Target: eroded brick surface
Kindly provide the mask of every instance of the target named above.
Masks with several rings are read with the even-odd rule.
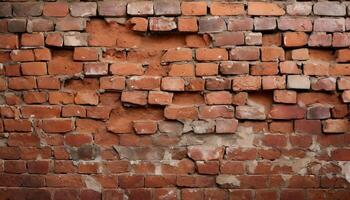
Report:
[[[177,1],[155,0],[151,1],[74,1],[40,2],[4,1],[0,3],[0,89],[1,93],[0,116],[0,199],[101,199],[105,200],[118,199],[255,199],[259,200],[296,199],[319,200],[350,199],[350,126],[349,119],[350,87],[350,4],[345,1]]]

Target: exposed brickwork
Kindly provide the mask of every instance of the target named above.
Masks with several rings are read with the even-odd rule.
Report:
[[[93,199],[110,200],[114,199],[147,200],[199,199],[314,200],[345,200],[350,198],[350,125],[349,121],[350,85],[350,4],[345,1],[178,1],[174,0],[134,1],[56,1],[0,2],[0,88],[1,94],[0,119],[0,199],[24,200]]]

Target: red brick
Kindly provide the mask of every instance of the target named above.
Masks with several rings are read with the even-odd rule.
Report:
[[[40,76],[41,77],[37,77],[37,80],[38,88],[43,89],[59,89],[60,87],[60,80],[58,78],[54,77],[50,77]]]
[[[22,34],[21,41],[21,46],[28,47],[37,47],[44,46],[44,35],[41,33],[34,33],[30,34],[26,33],[24,34]]]
[[[132,30],[136,31],[140,31],[143,32],[147,31],[148,27],[148,20],[144,18],[140,17],[134,17],[130,19],[129,18],[128,22],[130,25]]]
[[[298,47],[306,45],[308,42],[308,35],[306,33],[302,32],[288,32],[284,33],[284,45],[287,47]]]
[[[170,66],[170,70],[168,74],[170,76],[195,76],[194,67],[194,65],[189,63],[185,63],[187,64],[171,64]]]
[[[23,99],[27,104],[44,103],[47,101],[47,96],[45,92],[25,92],[23,95]]]
[[[185,82],[184,79],[176,77],[164,77],[166,78],[162,78],[161,85],[162,90],[171,91],[184,91]]]
[[[275,119],[300,119],[305,117],[306,111],[302,108],[298,106],[290,105],[273,105],[270,111],[269,116],[270,118]]]
[[[156,121],[144,120],[140,120],[138,121],[134,121],[133,123],[133,127],[136,133],[139,134],[152,134],[156,133],[157,129],[157,123]]]
[[[322,132],[321,127],[321,121],[319,120],[295,120],[294,124],[296,133],[297,132],[304,133],[318,134]]]
[[[10,55],[12,60],[15,61],[34,61],[34,54],[32,50],[13,50]]]
[[[56,119],[48,120],[48,119],[42,121],[41,127],[43,130],[44,131],[48,133],[65,133],[73,130],[74,126],[72,120],[68,119]]]
[[[146,105],[147,103],[147,92],[141,91],[123,91],[122,94],[121,98],[122,102],[134,104],[139,105]]]
[[[44,62],[28,62],[26,63],[22,63],[21,66],[21,70],[23,75],[35,75],[35,76],[39,75],[43,75],[47,74],[47,70],[46,63]]]
[[[276,16],[280,16],[285,14],[285,12],[283,8],[282,8],[278,5],[274,3],[262,2],[249,2],[248,5],[248,15],[257,15]]]
[[[228,60],[228,53],[226,49],[216,48],[210,48],[212,49],[206,48],[198,48],[200,49],[196,49],[196,59],[202,61],[207,61],[224,60]]]
[[[38,147],[40,143],[40,138],[36,135],[29,133],[28,134],[22,133],[13,133],[9,135],[8,142],[7,142],[9,146],[29,147]],[[23,157],[23,156],[24,155],[20,156]]]
[[[139,188],[144,186],[144,182],[145,180],[144,176],[138,175],[121,175],[117,177],[119,178],[118,179],[119,185],[122,188]]]
[[[67,134],[69,135],[65,135],[64,141],[66,145],[76,147],[82,146],[82,145],[91,143],[93,140],[92,136],[91,136],[87,134]]]
[[[280,17],[278,21],[278,28],[281,30],[288,31],[286,30],[295,31],[300,31],[311,32],[313,27],[312,22],[312,20],[304,17],[296,17],[298,18],[292,17]]]
[[[59,33],[53,32],[55,33],[48,33],[46,37],[45,43],[47,44],[45,45],[53,46],[57,46],[59,47],[63,45],[63,38],[61,34]]]
[[[51,106],[40,105],[36,106],[23,106],[21,109],[22,117],[25,118],[33,117],[38,118],[46,118],[59,117],[60,115],[61,110],[60,107],[56,106]]]
[[[254,47],[235,47],[237,48],[233,48],[230,52],[230,57],[232,60],[249,61],[258,60],[260,56],[260,53],[258,48]]]
[[[169,119],[194,119],[198,118],[198,110],[196,107],[192,106],[182,106],[170,105],[172,106],[167,106],[164,110],[164,116]]]
[[[168,49],[163,55],[161,59],[162,62],[167,62],[184,61],[188,61],[192,60],[192,50],[188,48],[177,48],[175,49]]]
[[[216,119],[216,133],[232,133],[236,132],[238,125],[238,120],[234,119]]]
[[[83,61],[94,61],[98,60],[98,50],[96,48],[84,47],[78,47],[74,49],[74,52],[73,56],[74,60]]]
[[[259,90],[261,87],[261,77],[257,76],[241,76],[237,77],[234,77],[232,80],[232,89],[235,91],[252,90]]]
[[[44,16],[57,17],[63,17],[67,15],[68,13],[68,4],[65,2],[45,2],[44,5],[43,10],[43,14]]]
[[[207,146],[200,145],[196,146],[189,146],[188,149],[188,156],[194,160],[201,160],[205,161],[214,160],[218,160],[222,158],[224,153],[224,149],[223,147]]]
[[[228,19],[228,23],[227,27],[229,31],[246,31],[253,30],[253,19],[251,18],[246,17],[244,18],[230,18]]]
[[[0,34],[0,40],[2,41],[0,45],[0,48],[9,49],[15,49],[19,47],[19,44],[17,35],[13,34]]]
[[[162,105],[168,105],[172,103],[173,95],[174,94],[166,92],[160,91],[150,91],[148,95],[148,102],[149,104]]]
[[[181,2],[181,10],[183,15],[206,15],[207,13],[207,3],[203,1],[196,2],[192,1],[193,2]]]
[[[32,130],[31,126],[32,126],[30,121],[28,120],[24,120],[8,119],[4,119],[4,130],[10,132],[28,132]]]
[[[230,46],[243,45],[244,43],[244,36],[243,32],[220,32],[222,33],[218,33],[214,35],[213,34],[213,38],[214,42],[213,41],[214,46]]]
[[[326,133],[343,133],[348,131],[349,127],[349,121],[346,119],[329,119],[322,122],[323,130]]]
[[[109,76],[105,77],[101,77],[100,80],[100,87],[101,89],[110,90],[123,90],[125,87],[125,77],[117,76]]]
[[[157,76],[133,76],[126,80],[126,84],[129,89],[140,90],[158,90],[160,87],[161,82],[161,78]]]
[[[139,1],[141,2],[136,2],[128,3],[127,8],[127,13],[130,15],[153,15],[154,13],[153,6],[153,2],[145,1]]]
[[[28,172],[34,174],[47,174],[49,171],[50,165],[50,161],[42,160],[37,160],[33,161],[29,161],[27,162]]]
[[[278,103],[289,103],[293,104],[296,103],[297,97],[297,93],[295,91],[283,90],[275,90],[274,93],[274,101]]]
[[[195,70],[196,76],[208,76],[217,75],[218,73],[218,64],[214,63],[197,63],[196,66]]]
[[[177,27],[175,20],[175,18],[171,17],[151,17],[149,20],[149,27],[151,31],[170,31],[176,29]]]
[[[287,144],[287,139],[285,135],[274,135],[270,134],[268,135],[264,135],[264,137],[262,139],[263,144],[270,147],[278,148],[282,148],[286,146]]]
[[[283,49],[279,47],[262,47],[261,50],[262,61],[284,61],[285,59],[285,54]]]
[[[25,76],[27,77],[17,77],[9,78],[8,83],[8,88],[15,90],[27,90],[34,89],[38,86],[36,86],[36,81],[34,77],[30,76]]]
[[[229,92],[223,91],[219,91],[217,92],[210,92],[205,94],[205,100],[208,105],[219,104],[231,104],[232,100],[232,94]]]
[[[10,160],[9,161],[5,161],[4,164],[4,171],[7,173],[19,173],[17,174],[25,173],[26,171],[26,166],[25,161],[17,160],[19,161]]]
[[[233,3],[217,2],[213,2],[210,6],[210,13],[213,15],[225,16],[226,15],[241,15],[245,14],[245,12],[244,5],[239,3]]]
[[[80,104],[97,105],[99,102],[99,98],[97,93],[95,92],[97,91],[89,90],[81,90],[83,91],[78,91],[74,99],[74,100],[76,104]]]
[[[127,2],[120,2],[108,1],[104,1],[102,2],[98,2],[98,14],[101,16],[125,16],[126,14],[126,6]]]
[[[195,17],[179,17],[178,20],[178,30],[182,32],[196,32],[198,31],[198,27],[197,18]]]
[[[349,161],[350,159],[349,157],[350,149],[337,149],[331,152],[331,156],[333,160],[345,161]]]

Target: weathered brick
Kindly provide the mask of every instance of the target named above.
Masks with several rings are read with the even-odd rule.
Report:
[[[11,32],[17,33],[22,32],[26,32],[27,20],[25,19],[11,19],[7,21],[8,25],[7,23],[8,31]]]
[[[346,33],[334,33],[333,35],[332,46],[335,47],[346,47],[350,46],[350,34]]]
[[[248,74],[249,72],[249,64],[245,62],[233,62],[230,61],[226,62],[221,62],[220,65],[220,73],[224,74],[225,75],[244,74]]]
[[[64,17],[66,18],[59,18],[57,19],[55,25],[56,23],[55,30],[58,31],[80,31],[85,29],[86,23],[86,19],[82,18],[68,17]]]
[[[42,14],[43,6],[42,2],[25,2],[23,3],[16,3],[12,4],[13,14],[15,16],[23,17],[30,16],[39,16]]]
[[[279,47],[262,47],[261,50],[261,60],[264,61],[284,61],[285,59],[285,53],[283,48]]]
[[[144,73],[144,69],[141,64],[135,63],[121,62],[119,63],[115,63],[110,66],[110,71],[112,74],[121,75],[143,75]]]
[[[0,5],[0,16],[3,17],[8,17],[12,16],[12,7],[10,3],[8,2],[1,2]]]
[[[286,77],[284,76],[263,76],[262,79],[262,87],[264,90],[281,89],[285,89],[286,87]]]
[[[45,43],[47,44],[45,45],[54,46],[63,46],[63,38],[61,34],[59,33],[48,33],[46,37]]]
[[[21,41],[21,46],[28,47],[37,47],[44,46],[45,42],[44,41],[44,35],[41,33],[34,33],[30,34],[26,33],[24,34],[22,34]]]
[[[23,75],[33,75],[37,76],[39,75],[43,75],[47,74],[47,67],[45,62],[28,62],[26,63],[22,63],[21,66],[21,70]]]
[[[253,30],[254,22],[253,18],[243,17],[239,18],[229,18],[228,20],[227,27],[229,31],[246,31]]]
[[[304,75],[312,75],[325,76],[329,75],[329,63],[321,62],[308,62],[303,65],[303,69]]]
[[[349,121],[346,119],[329,119],[322,122],[323,131],[326,133],[343,133],[348,131],[348,127]]]
[[[197,18],[193,17],[180,17],[176,20],[178,20],[178,30],[182,32],[197,32],[198,30]]]
[[[212,92],[205,94],[205,100],[208,105],[219,104],[231,104],[232,102],[232,94],[230,92],[224,91],[219,91],[217,92]]]
[[[98,54],[99,54],[97,49],[96,48],[84,47],[78,47],[74,49],[73,59],[75,60],[84,61],[94,61],[98,60]]]
[[[283,8],[282,8],[278,5],[274,3],[264,2],[248,2],[248,15],[252,15],[271,16],[280,16],[285,14],[285,12]]]
[[[150,91],[148,95],[148,102],[149,104],[162,105],[168,105],[172,103],[173,95],[172,93],[160,91]]]
[[[302,48],[298,49],[292,50],[291,55],[293,60],[308,60],[310,58],[309,54],[309,50],[306,48]]]
[[[195,72],[196,76],[208,76],[217,75],[218,73],[218,64],[212,63],[197,63],[196,65]]]
[[[158,0],[154,2],[154,9],[155,15],[180,15],[181,13],[180,6],[180,2],[176,0],[174,1],[160,0]]]
[[[222,158],[224,153],[224,149],[221,147],[209,146],[199,145],[197,146],[190,146],[186,149],[188,149],[188,156],[194,160],[202,160],[206,161],[213,160],[218,160]],[[207,153],[204,153],[205,152]]]
[[[291,75],[287,76],[287,88],[290,89],[310,89],[310,80],[308,76],[296,75]]]
[[[273,30],[276,29],[276,18],[266,17],[258,17],[254,18],[254,30],[261,31]]]
[[[197,119],[198,117],[198,108],[194,106],[183,106],[171,105],[164,108],[164,116],[168,119],[181,119]]]
[[[234,119],[216,119],[216,133],[232,133],[236,132],[238,125],[238,120]]]
[[[74,100],[76,104],[96,105],[99,103],[99,98],[97,93],[95,92],[97,91],[89,90],[81,90],[83,91],[78,91],[76,95]]]
[[[260,51],[259,48],[255,47],[235,47],[237,48],[233,48],[230,52],[230,58],[231,60],[248,61],[259,60],[260,55]]]
[[[101,89],[110,90],[123,90],[125,87],[125,77],[115,76],[108,76],[104,77],[101,77],[100,80],[100,87]],[[107,74],[107,71],[106,72]]]
[[[52,20],[45,19],[39,18],[36,18],[28,20],[27,29],[27,31],[31,33],[32,32],[44,32],[53,31],[54,29],[54,24]]]
[[[41,126],[40,124],[40,128],[44,131],[48,133],[65,133],[73,130],[74,125],[71,119],[47,119],[47,120],[43,120]]]
[[[152,31],[170,31],[176,29],[177,27],[175,20],[175,18],[169,17],[151,17],[149,20],[149,24],[151,32]]]
[[[132,30],[137,31],[147,31],[148,27],[148,20],[144,18],[140,17],[134,17],[130,19],[129,18],[128,23],[130,23]]]
[[[240,76],[238,77],[234,77],[232,80],[232,89],[235,91],[252,90],[259,90],[261,87],[261,77],[259,76]]]
[[[170,70],[168,74],[170,76],[195,76],[195,74],[194,65],[189,63],[181,64],[175,64],[175,63],[170,65]]]
[[[185,83],[184,79],[176,77],[164,77],[166,78],[162,78],[161,85],[162,90],[171,91],[184,91]]]
[[[209,33],[225,31],[227,29],[226,24],[226,23],[223,18],[215,16],[213,17],[202,17],[198,19],[199,27],[199,32],[204,33]]]
[[[98,2],[98,15],[103,16],[125,16],[126,14],[126,10],[127,2],[125,1],[100,1],[102,2]]]
[[[326,2],[319,2],[315,3],[313,7],[313,11],[315,15],[330,16],[345,16],[346,14],[346,7],[345,5],[338,2],[328,2],[324,1]]]
[[[96,16],[97,9],[97,5],[96,2],[72,2],[69,7],[71,15],[75,17],[83,17]]]
[[[278,74],[278,64],[275,62],[258,62],[260,63],[253,64],[250,68],[250,74],[253,75],[274,75]]]
[[[140,120],[138,121],[134,121],[133,123],[133,127],[136,133],[139,134],[152,134],[156,133],[157,129],[157,123],[156,121],[144,120]]]
[[[236,115],[235,113],[236,118],[241,119],[258,120],[262,120],[266,119],[266,116],[264,108],[256,106],[237,106],[236,109]]]
[[[316,18],[314,21],[314,31],[319,32],[338,32],[345,31],[345,19],[343,18]]]
[[[317,33],[312,33],[309,38],[308,45],[312,47],[328,47],[332,45],[332,35],[330,34],[323,33],[319,33],[315,32]]]
[[[154,13],[153,6],[153,2],[149,1],[139,1],[137,2],[132,2],[128,3],[127,8],[127,13],[130,15],[153,15]]]
[[[244,43],[244,36],[243,32],[223,32],[221,33],[213,34],[213,42],[214,46],[230,46],[243,45]]]
[[[312,3],[310,2],[294,2],[291,4],[287,5],[287,7],[286,9],[288,14],[291,15],[309,15],[312,11]]]
[[[121,101],[127,103],[129,103],[137,105],[146,105],[147,103],[147,97],[148,93],[145,91],[123,91],[121,97]]]
[[[261,45],[262,43],[262,33],[245,33],[245,44],[248,45]]]
[[[310,32],[314,29],[313,28],[312,20],[308,18],[302,17],[295,18],[295,17],[281,17],[277,20],[278,24],[278,28],[281,30],[288,31],[288,30],[293,31],[301,31]]]
[[[128,78],[126,82],[127,86],[129,89],[140,90],[159,90],[161,82],[161,77],[155,76],[133,76],[129,78]]]
[[[275,102],[280,103],[290,103],[292,104],[296,103],[297,99],[297,93],[295,91],[287,90],[274,90],[274,96],[273,98]]]
[[[302,108],[298,106],[292,105],[273,105],[271,109],[269,114],[269,118],[276,119],[285,119],[283,120],[290,119],[301,119],[305,117],[306,111]]]
[[[224,60],[228,60],[228,53],[226,49],[220,48],[200,48],[196,49],[196,59],[202,61],[207,61]]]
[[[317,90],[317,91],[321,90],[326,91],[335,91],[336,89],[336,79],[332,77],[327,77],[329,78],[311,78],[311,86],[312,90]]]
[[[64,45],[67,46],[87,46],[87,41],[88,35],[86,33],[74,32],[69,32],[64,34]]]

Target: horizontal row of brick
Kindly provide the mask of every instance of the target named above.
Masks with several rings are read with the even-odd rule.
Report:
[[[119,17],[129,15],[140,16],[155,15],[159,16],[164,15],[207,15],[209,6],[211,15],[241,15],[266,16],[297,15],[311,15],[311,14],[323,16],[345,16],[350,13],[350,6],[345,2],[334,1],[316,2],[290,2],[285,3],[281,2],[272,3],[268,2],[250,2],[246,3],[232,2],[219,2],[193,1],[172,1],[159,0],[155,1],[139,1],[135,2],[119,1],[115,2],[111,1],[93,2],[75,2],[71,3],[63,2],[40,2],[8,3],[5,2],[1,3],[0,17],[23,16],[38,16],[42,15],[52,17],[63,17],[69,14],[76,17],[90,17],[98,15],[103,16],[117,16]]]

